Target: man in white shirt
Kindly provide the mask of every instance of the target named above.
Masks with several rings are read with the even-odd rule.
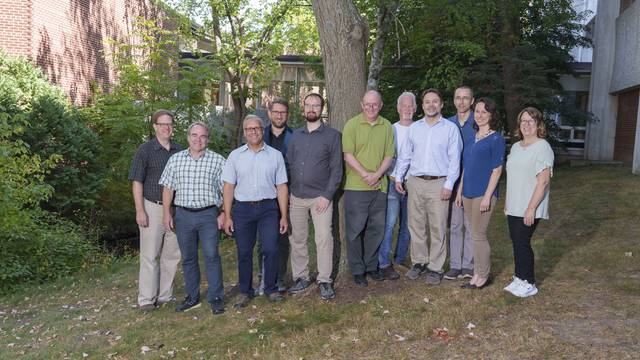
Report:
[[[411,279],[417,279],[422,273],[427,272],[426,283],[430,285],[437,285],[441,282],[446,254],[445,236],[448,207],[454,183],[459,176],[460,160],[462,148],[462,141],[458,127],[440,115],[443,105],[442,97],[436,89],[427,89],[422,94],[422,108],[426,116],[411,125],[407,138],[400,149],[395,171],[396,189],[401,194],[405,193],[404,185],[405,175],[407,180],[408,204],[408,225],[411,238],[411,256],[413,267],[406,275]],[[427,222],[429,226],[430,245],[427,249]]]

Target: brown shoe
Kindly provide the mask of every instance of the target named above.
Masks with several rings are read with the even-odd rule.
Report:
[[[246,307],[251,300],[251,298],[249,295],[245,294],[240,294],[240,295],[237,301],[234,305],[235,308],[242,308]]]

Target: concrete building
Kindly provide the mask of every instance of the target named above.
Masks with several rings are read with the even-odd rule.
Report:
[[[609,0],[598,2],[597,11],[593,32],[593,62],[590,89],[589,109],[599,121],[588,124],[585,149],[585,156],[587,160],[621,161],[632,166],[632,172],[640,174],[640,114],[639,110],[640,92],[640,0]]]

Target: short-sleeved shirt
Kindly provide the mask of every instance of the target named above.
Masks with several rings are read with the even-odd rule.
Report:
[[[380,115],[373,125],[367,122],[363,115],[359,114],[347,122],[344,126],[342,140],[343,153],[351,153],[368,172],[373,172],[377,171],[385,157],[393,157],[395,153],[393,129],[391,123]],[[373,188],[368,185],[357,172],[347,165],[346,168],[346,180],[344,188],[346,190],[368,191],[375,190],[387,191],[387,179],[384,175],[380,180],[381,185],[379,189]]]
[[[501,166],[504,160],[505,144],[505,140],[503,136],[497,132],[493,133],[480,140],[470,143],[463,159],[464,176],[463,183],[462,196],[469,198],[483,197],[486,191],[493,170]],[[498,187],[496,186],[492,196],[498,196]]]
[[[343,170],[341,140],[340,132],[323,124],[317,129],[309,133],[306,126],[295,130],[289,144],[286,159],[290,172],[290,193],[297,197],[307,199],[322,196],[331,201],[342,180]]]
[[[174,202],[176,206],[194,209],[206,207],[213,205],[220,207],[222,203],[222,185],[221,176],[225,161],[224,157],[212,151],[205,149],[204,153],[198,158],[193,158],[187,149],[177,153],[170,158],[158,183],[175,191],[175,195]]]
[[[546,168],[550,169],[552,175],[554,159],[554,153],[547,141],[542,139],[526,147],[521,146],[521,141],[512,145],[510,153],[507,158],[506,168],[507,174],[507,184],[505,204],[505,213],[512,216],[523,217],[531,199],[537,182],[537,175]],[[539,218],[548,219],[549,193],[549,187],[547,187],[543,198],[536,210],[535,214],[535,218]]]
[[[287,175],[283,156],[279,151],[263,143],[259,151],[255,152],[246,144],[236,149],[231,152],[224,168],[222,175],[222,180],[227,183],[235,185],[234,194],[234,198],[238,201],[258,201],[268,199],[275,199],[277,196],[277,190],[276,185],[287,184]]]
[[[393,124],[394,136],[394,140],[396,152],[396,156],[392,164],[387,171],[387,176],[394,176],[396,164],[396,157],[400,152],[400,148],[406,139],[409,133],[410,125],[405,126],[400,124],[401,123],[397,122]]]
[[[182,150],[180,145],[172,141],[170,143],[170,149],[168,150],[159,143],[156,137],[145,143],[140,145],[133,159],[128,178],[131,181],[137,181],[143,184],[143,197],[148,200],[154,202],[162,201],[162,186],[158,184],[160,178],[167,162],[172,155]]]

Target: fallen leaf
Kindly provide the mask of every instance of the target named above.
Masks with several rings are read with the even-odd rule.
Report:
[[[406,338],[400,335],[396,334],[393,336],[395,336],[397,341],[405,341],[406,339]]]
[[[625,252],[625,256],[628,257],[632,257],[633,255],[633,253],[631,252]]]
[[[85,358],[89,356],[89,354],[88,353],[84,353],[83,351],[82,356],[84,358]]]
[[[384,309],[383,314],[389,314],[389,310],[385,310]]]
[[[423,300],[424,303],[429,303],[430,301],[431,300],[427,297],[423,298]]]
[[[336,341],[340,340],[341,337],[337,335],[332,335],[334,334],[330,335],[330,339],[334,341]]]
[[[139,349],[141,349],[141,352],[143,355],[152,350],[147,346],[143,346]]]
[[[466,327],[466,328],[470,330],[476,327],[476,325],[470,322],[469,322]]]

